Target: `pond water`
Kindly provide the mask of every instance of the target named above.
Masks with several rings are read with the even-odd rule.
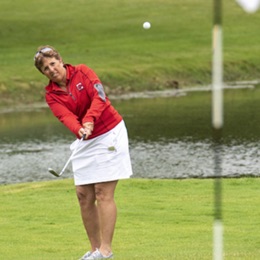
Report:
[[[184,95],[160,98],[119,100],[112,100],[113,104],[123,116],[129,132],[130,150],[134,173],[133,177],[140,178],[206,178],[214,176],[214,160],[211,123],[211,92],[195,92]],[[52,180],[57,178],[48,173],[49,166],[59,172],[66,162],[70,154],[69,145],[75,138],[51,113],[46,106],[33,107],[27,106],[26,108],[4,112],[0,114],[0,184]],[[226,177],[255,176],[260,176],[260,165],[259,138],[260,128],[259,89],[248,90],[231,90],[225,91],[225,121],[222,138],[221,154],[222,158],[222,175]],[[62,178],[72,178],[71,167],[68,167]]]

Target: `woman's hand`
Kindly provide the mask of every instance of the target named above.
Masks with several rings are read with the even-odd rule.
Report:
[[[87,136],[85,131],[84,128],[80,128],[78,132],[78,134],[80,137],[81,138],[84,136],[82,135],[86,135],[84,139],[87,139]]]
[[[83,128],[80,128],[78,132],[78,133],[81,138],[84,134],[86,135],[84,139],[86,140],[92,133],[94,128],[94,123],[90,122],[87,122],[83,124]]]
[[[86,139],[92,134],[94,127],[94,123],[90,122],[87,122],[83,124],[83,127],[86,134]]]

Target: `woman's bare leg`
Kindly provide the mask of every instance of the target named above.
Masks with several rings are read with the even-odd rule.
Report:
[[[83,223],[87,234],[91,245],[91,250],[94,251],[101,246],[101,238],[99,220],[98,212],[96,202],[95,192],[95,188],[92,184],[90,185],[84,185],[76,186],[76,191],[80,207]]]
[[[99,251],[104,255],[108,255],[112,250],[112,242],[115,226],[117,215],[117,210],[116,205],[114,199],[114,194],[117,183],[117,181],[110,181],[112,182],[107,182],[95,184],[95,190],[98,210],[100,223],[101,241],[101,246],[100,244]]]

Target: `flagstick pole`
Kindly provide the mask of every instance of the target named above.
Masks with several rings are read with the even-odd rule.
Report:
[[[221,160],[221,142],[223,123],[223,72],[222,49],[222,27],[221,0],[214,0],[214,15],[213,38],[213,52],[212,75],[212,120],[213,130],[214,152],[214,164],[215,162],[214,170],[215,174],[214,189],[214,206],[215,210],[214,215],[213,238],[213,260],[222,260],[223,256],[223,237],[222,214],[222,210],[221,206],[222,198],[222,192],[221,177],[222,173]]]

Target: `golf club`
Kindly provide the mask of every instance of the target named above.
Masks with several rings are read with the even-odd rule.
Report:
[[[83,134],[82,138],[80,140],[77,145],[77,147],[76,147],[66,163],[60,173],[58,173],[51,168],[48,168],[49,173],[50,173],[57,177],[60,177],[64,172],[71,160],[77,151],[80,143],[83,141],[86,135],[87,134]]]

